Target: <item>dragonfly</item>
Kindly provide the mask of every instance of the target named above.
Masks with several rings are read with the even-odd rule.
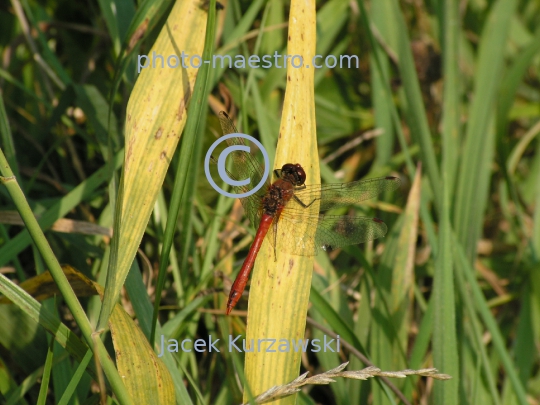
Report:
[[[396,190],[400,185],[399,178],[390,176],[346,183],[306,185],[306,174],[300,163],[287,163],[273,172],[277,179],[272,184],[267,179],[263,187],[253,194],[240,199],[247,217],[257,231],[247,256],[231,288],[225,313],[229,315],[238,302],[248,282],[249,276],[265,238],[269,240],[274,249],[274,258],[276,258],[277,237],[284,240],[280,245],[286,252],[301,256],[314,256],[321,250],[329,251],[346,246],[366,242],[384,236],[388,228],[381,219],[348,215],[330,215],[324,213],[335,208],[349,206],[374,197],[384,191]],[[235,150],[228,155],[232,158],[232,168],[226,172],[233,181],[249,180],[246,185],[232,187],[236,193],[242,194],[254,189],[262,181],[264,170],[252,154],[241,150]],[[219,117],[223,135],[239,133],[228,114],[221,110]],[[228,146],[239,145],[245,146],[244,138],[234,137],[227,140]]]

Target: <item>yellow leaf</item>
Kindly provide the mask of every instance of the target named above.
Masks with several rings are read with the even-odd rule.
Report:
[[[120,304],[116,304],[109,320],[109,325],[116,355],[117,368],[132,399],[136,399],[136,403],[147,404],[176,404],[174,385],[169,371],[163,362],[157,356],[150,346],[144,334]],[[48,270],[42,274],[34,277],[21,283],[21,287],[38,300],[43,300],[59,293],[50,273]],[[61,266],[77,296],[86,296],[99,294],[103,298],[103,287],[89,279],[83,274],[69,266]],[[1,303],[10,303],[8,299],[2,296]]]
[[[49,271],[46,271],[41,274],[26,280],[20,284],[21,288],[39,302],[52,297],[55,295],[61,295],[61,294]],[[61,267],[73,290],[78,297],[97,295],[97,293],[92,281],[87,278],[81,273],[77,271],[70,266],[66,265]],[[0,304],[7,304],[12,302],[5,297],[1,297],[0,300]]]
[[[274,261],[274,254],[269,242],[265,240],[256,263],[250,289],[247,335],[247,342],[264,338],[296,340],[304,337],[314,258],[296,256],[280,252],[280,239],[278,235],[277,262]],[[307,177],[306,184],[320,184],[319,162],[317,149],[314,92],[314,68],[293,68],[290,63],[287,69],[287,83],[279,137],[275,159],[275,168],[281,168],[284,163],[300,163],[306,172]],[[246,353],[245,373],[252,393],[257,395],[276,385],[287,383],[298,376],[302,351],[279,352],[265,353],[266,345],[262,344],[262,352],[255,351]],[[292,0],[290,12],[287,55],[301,55],[305,64],[310,64],[315,53],[316,35],[316,19],[315,2],[296,1]],[[295,395],[273,402],[277,404],[294,404],[296,399]],[[248,400],[245,392],[244,403]]]
[[[111,308],[119,294],[140,243],[172,157],[175,151],[187,118],[186,107],[190,99],[198,69],[182,67],[182,52],[188,55],[202,55],[204,42],[207,14],[201,7],[199,0],[176,2],[154,45],[148,55],[148,61],[141,57],[141,66],[147,61],[149,66],[142,69],[131,95],[127,108],[125,132],[126,151],[122,179],[123,190],[119,226],[115,236],[119,238],[119,249],[116,264],[109,267],[109,274],[104,304],[104,308]]]
[[[174,385],[170,374],[166,366],[157,356],[150,346],[146,338],[140,329],[121,306],[117,304],[110,318],[109,324],[115,350],[118,370],[131,397],[139,404],[176,404]]]

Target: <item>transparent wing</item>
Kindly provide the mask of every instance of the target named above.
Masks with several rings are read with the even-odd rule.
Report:
[[[387,227],[382,220],[375,218],[350,216],[322,215],[312,217],[288,215],[280,217],[277,227],[277,237],[284,240],[283,249],[287,252],[302,256],[311,256],[316,255],[319,249],[328,251],[346,246],[362,243],[379,238],[385,235],[387,231]],[[267,238],[274,247],[275,239],[274,229],[270,228]],[[302,225],[307,218],[312,224],[306,227]]]
[[[331,250],[350,245],[362,243],[379,238],[385,235],[387,231],[387,226],[382,220],[375,218],[348,216],[321,215],[319,221],[315,238],[317,247],[326,250]]]
[[[277,228],[278,236],[286,241],[283,245],[285,250],[294,254],[306,256],[315,255],[319,249],[330,250],[345,246],[361,243],[381,237],[386,233],[388,227],[380,220],[375,218],[321,214],[319,212],[342,206],[347,206],[374,197],[383,191],[397,189],[401,181],[395,177],[385,177],[340,184],[316,185],[307,186],[295,190],[293,198],[288,202],[280,216]],[[268,235],[270,241],[274,246],[276,235],[272,229]]]
[[[387,227],[381,220],[374,218],[318,214],[332,208],[350,205],[373,197],[386,190],[395,190],[400,186],[400,180],[395,177],[384,177],[348,183],[304,186],[295,190],[293,198],[287,203],[278,220],[276,227],[272,226],[266,236],[274,247],[277,237],[286,242],[281,246],[290,253],[305,256],[315,255],[319,249],[329,250],[349,245],[361,243],[381,237],[386,233]],[[244,193],[253,189],[264,178],[262,167],[252,154],[244,151],[234,151],[228,155],[233,161],[229,176],[235,180],[250,179],[249,184],[234,188],[235,193]],[[258,227],[262,212],[262,199],[267,192],[269,185],[268,179],[259,191],[240,200],[253,227]],[[219,118],[224,135],[239,132],[230,118],[225,112],[220,112]],[[227,140],[228,145],[246,145],[244,138],[235,137]]]
[[[287,204],[287,209],[296,210],[301,210],[319,200],[319,211],[323,212],[336,207],[352,205],[358,202],[372,198],[384,191],[389,191],[396,190],[400,185],[400,180],[396,177],[383,177],[347,183],[343,183],[320,185],[309,185],[301,189],[295,190],[295,197]]]
[[[232,180],[244,180],[249,178],[250,182],[244,186],[237,186],[233,187],[235,193],[245,193],[255,188],[260,182],[263,177],[264,172],[260,164],[251,153],[240,151],[233,151],[228,155],[228,159],[232,159],[231,169],[227,171]],[[245,198],[240,199],[247,216],[251,223],[255,228],[259,226],[262,211],[261,202],[262,198],[266,193],[269,184],[267,180],[264,186],[255,193]],[[219,114],[219,118],[223,133],[223,135],[234,133],[239,133],[233,122],[227,113],[222,110]],[[246,145],[244,138],[235,137],[226,141],[229,146],[238,145]]]

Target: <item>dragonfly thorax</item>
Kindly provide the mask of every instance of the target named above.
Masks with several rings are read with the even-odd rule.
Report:
[[[279,179],[271,185],[268,189],[266,194],[263,198],[262,202],[264,213],[271,216],[275,216],[278,212],[282,210],[286,204],[292,197],[294,191],[294,187],[292,183],[288,181],[283,179]]]

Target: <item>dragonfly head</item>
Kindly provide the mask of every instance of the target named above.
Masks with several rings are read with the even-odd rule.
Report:
[[[281,176],[284,180],[288,181],[297,187],[301,186],[305,183],[306,177],[305,171],[300,164],[294,164],[288,163],[283,165],[281,171]]]

